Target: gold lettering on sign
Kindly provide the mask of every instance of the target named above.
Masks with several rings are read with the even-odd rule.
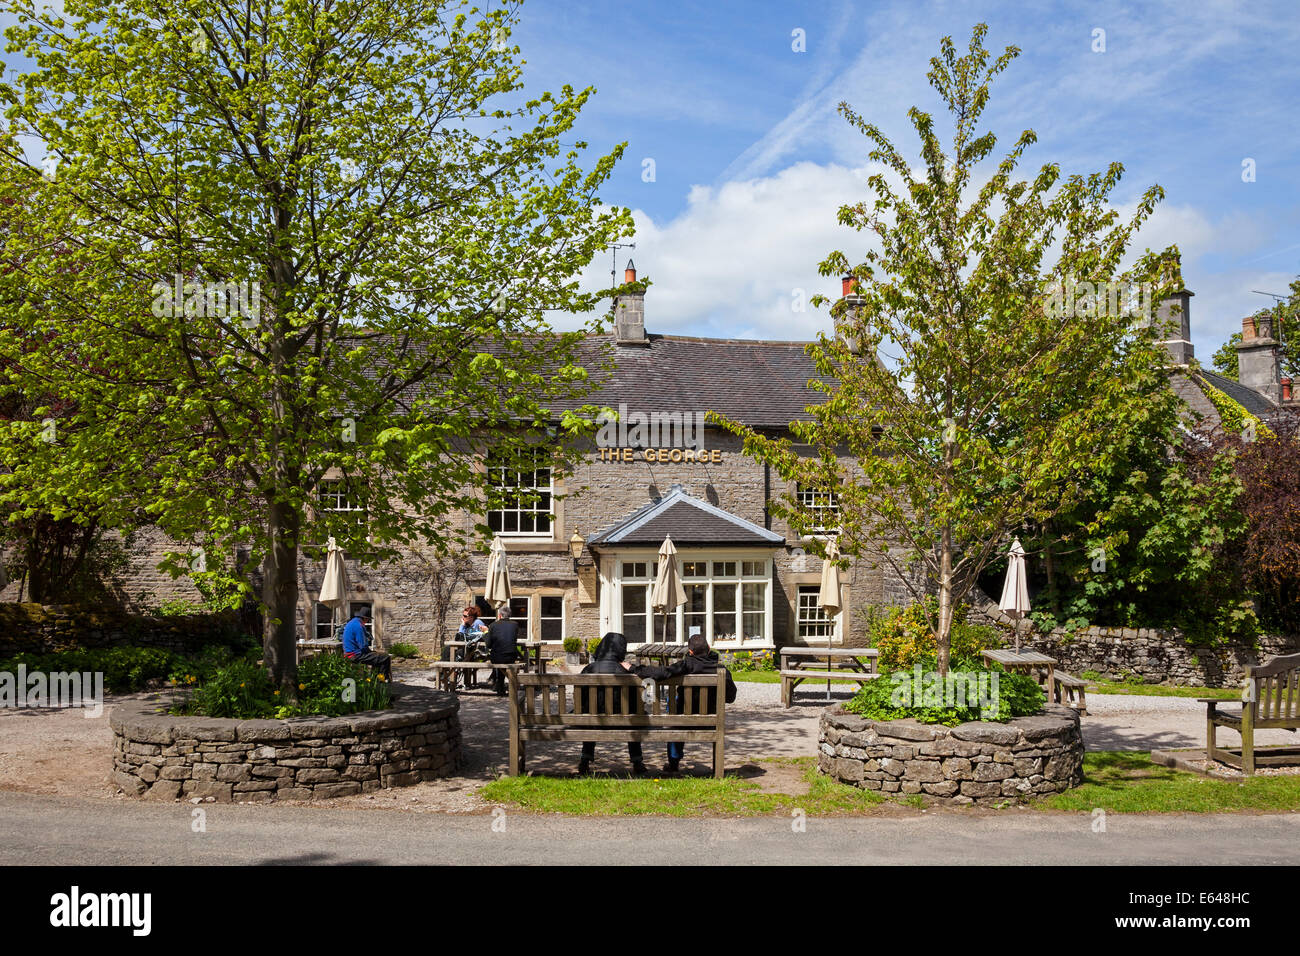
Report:
[[[646,462],[657,463],[722,463],[722,449],[664,448],[647,448],[643,449],[623,448],[600,448],[599,453],[599,461],[632,463],[636,461],[638,451]]]

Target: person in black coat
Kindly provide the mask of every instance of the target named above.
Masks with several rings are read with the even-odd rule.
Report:
[[[603,637],[594,654],[592,662],[582,670],[582,674],[627,674],[640,678],[662,679],[668,675],[668,669],[650,666],[632,666],[625,662],[627,647],[626,637],[622,633],[610,632]],[[629,741],[628,751],[633,767],[633,773],[639,775],[647,773],[643,758],[643,750],[640,741]],[[595,742],[584,742],[578,771],[580,775],[588,774],[595,751]],[[597,689],[595,693],[594,713],[606,713],[605,691]],[[608,713],[621,713],[620,695],[611,694],[612,702]],[[593,692],[582,688],[583,709],[587,712],[593,712],[590,700],[586,695]],[[642,713],[640,691],[632,697],[634,712]]]
[[[517,662],[517,649],[518,625],[510,619],[511,613],[508,606],[503,606],[497,612],[497,620],[490,626],[484,643],[488,652],[490,662],[494,664],[512,664]],[[505,696],[506,675],[504,670],[494,668],[492,674],[493,685],[497,696]]]
[[[688,654],[683,660],[672,663],[665,671],[665,677],[689,675],[715,676],[722,665],[716,652],[711,649],[703,635],[695,634],[688,639]],[[707,696],[704,701],[705,707],[701,709],[700,688],[688,690],[679,687],[674,689],[670,712],[679,714],[685,711],[685,693],[692,693],[692,712],[696,714],[717,713],[716,689],[702,690]],[[667,752],[667,762],[662,769],[666,773],[677,773],[684,750],[684,742],[668,743]],[[723,667],[726,676],[725,703],[732,703],[736,699],[737,689],[729,670]]]

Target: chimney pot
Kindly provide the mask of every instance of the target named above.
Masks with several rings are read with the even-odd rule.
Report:
[[[633,261],[630,258],[625,269],[625,283],[631,283],[636,281],[636,268]]]
[[[1292,379],[1288,377],[1281,379],[1281,395],[1283,403],[1292,401]]]
[[[851,275],[846,275],[842,277],[842,296],[846,297],[856,292],[857,281],[855,277]]]

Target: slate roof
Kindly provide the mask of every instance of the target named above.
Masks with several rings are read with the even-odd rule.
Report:
[[[1201,370],[1198,374],[1216,388],[1226,394],[1256,417],[1264,417],[1277,410],[1277,406],[1257,391],[1236,381],[1213,372]]]
[[[782,536],[688,494],[678,485],[673,485],[669,493],[659,500],[651,502],[588,539],[588,546],[598,548],[602,545],[659,545],[670,535],[675,545],[744,546],[779,547],[785,544]]]
[[[646,345],[615,345],[613,335],[590,336],[583,342],[584,365],[595,372],[602,358],[613,359],[613,372],[593,376],[600,386],[585,401],[615,408],[622,402],[639,411],[714,411],[753,427],[784,428],[792,421],[810,419],[806,407],[823,402],[825,397],[807,387],[808,380],[821,377],[805,350],[808,343],[704,338],[650,334]]]
[[[1216,388],[1241,406],[1254,417],[1266,420],[1278,412],[1279,407],[1255,390],[1216,373],[1201,369],[1190,374],[1184,371],[1175,371],[1170,375],[1171,386],[1175,392],[1190,408],[1198,420],[1198,426],[1203,429],[1213,429],[1221,424],[1221,418],[1217,409],[1206,395],[1204,389],[1206,385]]]

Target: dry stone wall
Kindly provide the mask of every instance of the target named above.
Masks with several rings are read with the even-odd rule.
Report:
[[[1048,705],[1040,715],[1012,719],[1006,723],[968,722],[952,728],[909,720],[876,721],[848,713],[838,704],[824,710],[819,723],[819,769],[841,783],[889,794],[922,794],[956,804],[980,804],[1061,792],[1082,783],[1083,744],[1077,711],[1057,705]]]
[[[175,716],[163,712],[169,701],[160,696],[116,704],[109,717],[114,740],[112,781],[128,795],[163,800],[211,798],[215,802],[268,802],[274,800],[318,800],[403,786],[452,775],[459,761],[461,738],[457,699],[451,694],[399,684],[393,709],[341,716],[278,720],[244,720]]]
[[[256,627],[230,613],[158,617],[111,609],[56,605],[0,603],[0,659],[19,653],[45,653],[76,648],[99,648],[125,645],[161,648],[181,653],[197,651],[210,644],[231,644],[239,640],[241,633]]]
[[[1234,640],[1218,646],[1195,646],[1177,629],[1110,627],[1087,627],[1068,632],[1060,628],[1044,633],[1021,621],[1021,646],[1055,657],[1058,669],[1080,676],[1083,671],[1094,671],[1104,679],[1119,681],[1137,675],[1145,682],[1190,686],[1225,687],[1241,686],[1245,679],[1245,669],[1278,656],[1300,652],[1300,637],[1264,634],[1252,644]],[[970,621],[995,625],[1011,639],[1016,623],[991,602],[976,605],[968,614]]]

